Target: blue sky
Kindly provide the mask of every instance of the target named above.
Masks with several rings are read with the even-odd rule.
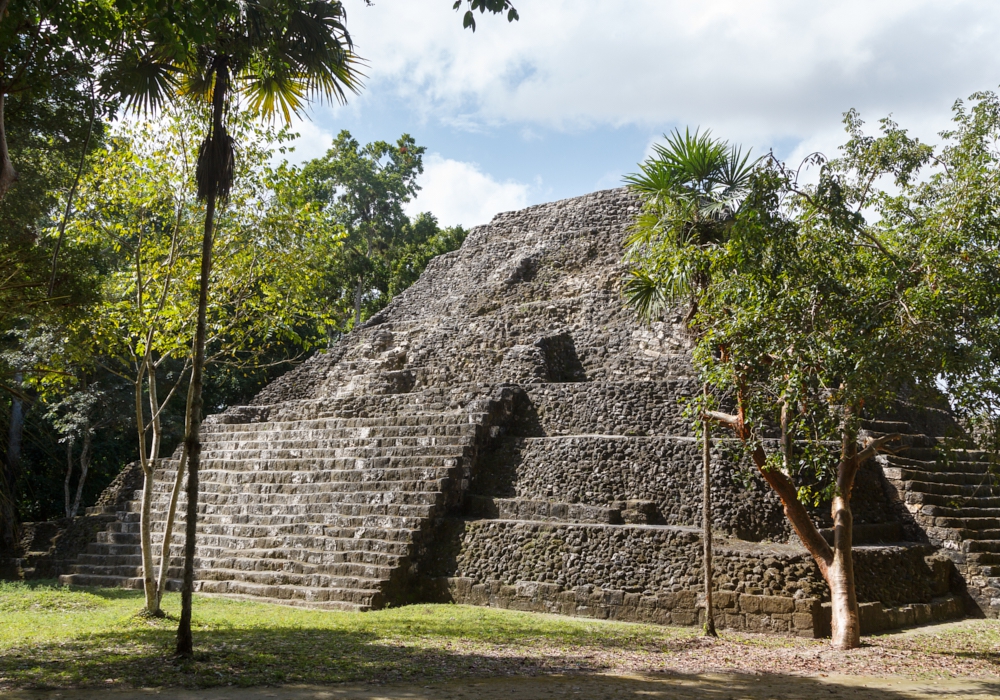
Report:
[[[977,90],[996,89],[1000,81],[1000,4],[992,0],[845,0],[823,3],[794,0],[514,0],[522,19],[512,25],[499,18],[483,17],[475,34],[461,28],[461,16],[451,10],[452,0],[376,0],[370,8],[361,0],[346,0],[349,25],[360,55],[368,61],[366,88],[346,106],[317,106],[310,122],[298,124],[297,160],[323,155],[334,134],[345,128],[361,141],[393,140],[406,131],[428,150],[421,192],[410,211],[430,210],[445,224],[483,224],[498,212],[617,186],[661,135],[674,127],[699,126],[760,151],[771,148],[791,162],[816,149],[833,154],[841,140],[840,114],[855,106],[871,126],[888,114],[927,141],[947,126],[952,102]]]

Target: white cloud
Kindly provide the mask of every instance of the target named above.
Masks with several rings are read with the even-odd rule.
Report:
[[[406,207],[409,215],[427,211],[435,215],[442,226],[462,225],[467,227],[487,223],[499,212],[520,209],[528,205],[530,186],[512,181],[500,182],[480,170],[477,164],[443,158],[438,154],[430,154],[425,160],[424,171],[418,182],[422,188],[417,198]]]
[[[380,0],[374,7],[356,7],[348,20],[360,52],[369,62],[369,89],[394,90],[416,113],[462,129],[483,130],[502,122],[577,130],[599,126],[684,124],[712,126],[716,133],[760,146],[815,137],[820,130],[835,133],[840,113],[855,106],[872,121],[891,111],[918,132],[943,129],[951,101],[975,90],[993,88],[1000,79],[1000,52],[995,51],[995,34],[1000,25],[1000,4],[986,0],[879,0],[844,0],[834,3],[806,3],[799,0],[702,0],[630,0],[627,4],[602,0],[517,0],[521,21],[510,25],[501,17],[483,17],[475,34],[461,28],[460,18],[445,0]]]
[[[294,151],[283,155],[276,155],[275,160],[285,159],[294,164],[300,164],[305,161],[323,156],[331,146],[334,138],[333,134],[319,126],[316,122],[309,119],[295,118],[291,129],[299,135],[292,144]]]

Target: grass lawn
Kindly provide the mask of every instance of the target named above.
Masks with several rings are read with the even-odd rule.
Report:
[[[853,673],[864,675],[995,677],[1000,673],[1000,621],[986,620],[901,634],[866,638],[866,648],[852,652],[834,652],[825,641],[730,633],[715,641],[701,639],[696,629],[595,621],[455,605],[418,605],[367,613],[338,613],[196,596],[194,609],[196,660],[179,664],[172,657],[176,619],[151,620],[135,616],[142,604],[141,592],[115,589],[67,589],[50,582],[24,583],[0,582],[0,689],[36,687],[200,687],[226,685],[250,686],[292,683],[384,682],[576,672],[682,672]],[[179,595],[169,594],[163,607],[172,618],[179,613]]]

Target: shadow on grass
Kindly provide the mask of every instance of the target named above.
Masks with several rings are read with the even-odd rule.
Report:
[[[321,698],[335,698],[339,700],[477,700],[537,700],[541,698],[579,698],[589,700],[644,700],[659,698],[674,700],[771,700],[776,697],[785,700],[907,700],[951,698],[994,698],[1000,691],[1000,682],[962,681],[937,684],[906,683],[899,687],[887,687],[892,681],[873,684],[871,679],[827,679],[777,674],[760,675],[738,674],[673,674],[634,676],[615,676],[589,672],[556,675],[446,679],[416,679],[384,685],[356,684],[269,687],[240,689],[237,696],[229,688],[209,689],[183,697],[205,700],[227,700],[238,696],[242,700],[317,700]],[[108,690],[74,691],[75,700],[101,700],[107,697]],[[155,688],[122,693],[121,700],[130,700],[161,695]],[[5,697],[39,700],[49,694],[36,691],[15,691]]]

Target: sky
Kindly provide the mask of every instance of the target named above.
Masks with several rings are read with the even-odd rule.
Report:
[[[854,107],[873,131],[886,115],[922,139],[933,143],[948,125],[955,100],[1000,86],[1000,3],[995,0],[838,0],[831,2],[783,0],[513,0],[521,19],[509,24],[502,16],[479,16],[475,33],[464,29],[449,0],[344,0],[356,51],[365,61],[365,88],[345,105],[314,106],[310,120],[297,123],[296,161],[322,156],[339,130],[347,129],[360,141],[395,140],[405,131],[427,150],[419,195],[409,206],[410,214],[430,210],[444,226],[486,224],[496,213],[618,186],[669,130],[699,127],[760,154],[770,150],[793,165],[815,150],[832,156],[843,139],[842,114]]]

